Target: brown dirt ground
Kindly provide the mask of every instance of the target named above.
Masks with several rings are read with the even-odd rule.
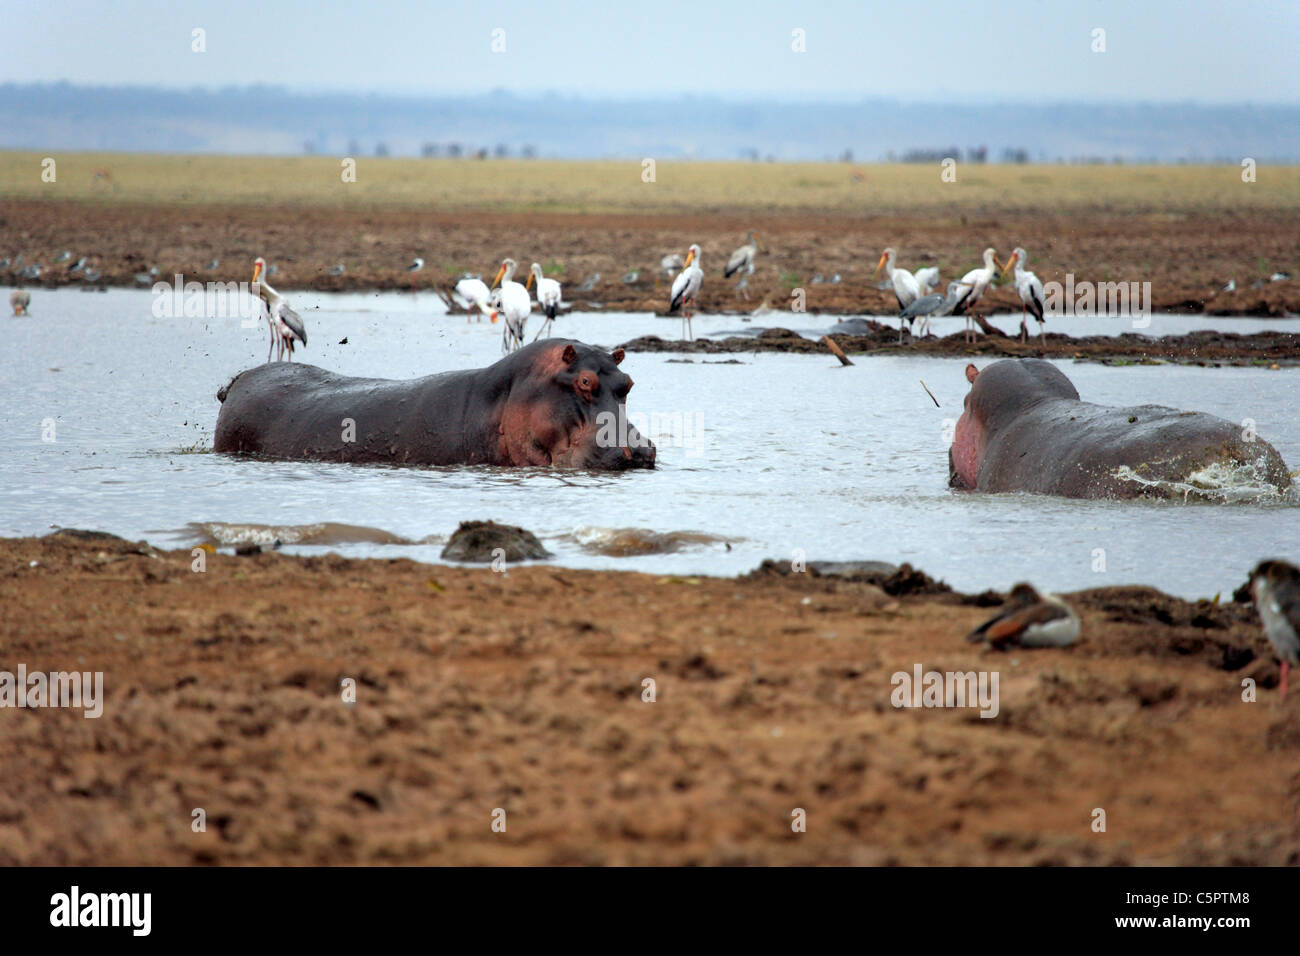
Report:
[[[685,579],[531,566],[507,572],[325,557],[208,555],[205,573],[191,571],[191,555],[121,541],[54,537],[0,541],[0,668],[103,670],[107,704],[99,721],[61,710],[0,710],[0,864],[384,863],[461,864],[971,863],[1294,864],[1300,861],[1300,695],[1278,701],[1275,663],[1248,606],[1186,603],[1146,589],[1113,588],[1076,594],[1086,639],[1072,649],[997,653],[966,645],[961,636],[988,615],[994,596],[955,596],[914,573],[846,580],[771,571],[739,579]],[[926,669],[999,671],[1002,713],[990,721],[963,710],[894,710],[889,675],[920,662]],[[1243,703],[1240,682],[1249,675],[1260,683],[1260,702]],[[357,680],[357,703],[340,701],[341,677]],[[191,832],[192,808],[206,809],[207,832]],[[807,833],[791,832],[793,809],[807,810]],[[657,702],[641,701],[643,678],[657,680]],[[1089,829],[1095,807],[1107,810],[1107,832]],[[507,832],[491,832],[492,811],[506,809]]]
[[[106,285],[134,285],[133,275],[155,265],[167,280],[177,271],[202,282],[251,280],[251,261],[260,254],[279,266],[276,288],[332,290],[405,289],[413,283],[405,269],[414,256],[426,258],[426,269],[414,278],[419,286],[443,285],[465,270],[492,275],[503,256],[561,266],[567,301],[580,309],[663,310],[668,297],[667,283],[655,277],[661,257],[697,241],[704,249],[708,277],[699,300],[701,311],[749,311],[762,303],[785,308],[795,285],[806,289],[809,312],[896,315],[893,294],[876,288],[871,275],[884,245],[894,245],[908,268],[942,263],[945,282],[979,265],[980,251],[991,243],[1004,259],[1014,245],[1024,246],[1041,281],[1065,281],[1065,272],[1093,281],[1150,281],[1155,311],[1272,316],[1300,313],[1300,224],[1293,212],[1225,214],[1120,213],[1104,208],[1063,213],[935,216],[732,213],[682,215],[414,211],[310,206],[184,205],[8,200],[0,202],[0,233],[9,245],[0,254],[49,265],[64,248],[88,255]],[[758,230],[771,252],[760,256],[745,300],[721,277],[722,264],[750,227]],[[996,310],[1019,308],[1013,288],[992,289],[985,301]],[[1297,277],[1286,282],[1255,284],[1262,261]],[[60,266],[50,268],[34,286],[83,283]],[[599,272],[602,280],[589,295],[575,292],[584,277]],[[813,275],[839,272],[843,283],[810,285]],[[636,286],[623,285],[620,277],[634,268],[642,272]],[[1238,283],[1236,293],[1218,292],[1231,277]],[[337,262],[347,265],[342,277],[327,274]],[[204,267],[215,257],[222,265],[210,274]]]

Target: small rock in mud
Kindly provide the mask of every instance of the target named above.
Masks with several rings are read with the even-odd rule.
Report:
[[[907,563],[897,566],[886,562],[870,561],[846,562],[808,562],[806,572],[793,571],[790,560],[766,559],[746,577],[752,578],[772,575],[785,576],[798,573],[806,573],[811,577],[830,577],[845,581],[867,583],[877,586],[887,594],[894,597],[917,594],[950,594],[953,590],[945,583],[934,579]]]
[[[90,541],[114,541],[125,542],[123,538],[106,532],[91,530],[68,528],[60,528],[51,534],[50,537],[67,537]]]
[[[467,562],[490,563],[499,556],[493,552],[502,549],[504,560],[511,561],[541,560],[552,556],[532,533],[520,527],[503,525],[488,521],[469,521],[461,523],[441,553],[442,559]]]

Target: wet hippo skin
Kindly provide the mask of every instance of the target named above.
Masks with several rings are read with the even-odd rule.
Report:
[[[655,446],[626,421],[625,400],[633,382],[618,366],[625,356],[621,348],[611,353],[574,341],[554,339],[530,345],[483,369],[448,372],[406,381],[345,377],[313,366],[288,363],[266,364],[243,372],[217,394],[222,403],[214,439],[214,451],[291,459],[433,465],[465,464],[554,466],[587,469],[653,468]]]
[[[1153,405],[1119,408],[1083,402],[1067,376],[1050,363],[1036,358],[998,361],[982,370],[966,367],[971,387],[949,451],[950,486],[986,492],[1029,492],[1079,498],[1123,498],[1168,494],[1168,488],[1146,483],[1186,482],[1188,476],[1214,463],[1251,466],[1259,480],[1283,490],[1290,484],[1286,466],[1275,449],[1260,437],[1248,438],[1242,425],[1209,415]],[[1138,478],[1125,477],[1126,469]]]

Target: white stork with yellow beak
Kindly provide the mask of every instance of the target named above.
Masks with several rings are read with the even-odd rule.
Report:
[[[531,298],[526,287],[512,280],[518,263],[514,260],[506,257],[503,262],[492,285],[493,290],[500,284],[499,301],[499,312],[503,316],[505,324],[503,331],[503,351],[512,351],[522,346],[526,325],[531,309]]]
[[[704,275],[700,262],[701,252],[699,244],[692,244],[689,248],[682,271],[677,276],[672,284],[669,312],[673,312],[681,307],[683,324],[683,339],[693,338],[693,331],[690,324],[692,315],[690,309],[694,303],[694,299],[701,287]]]
[[[544,277],[542,266],[535,262],[531,266],[530,273],[525,287],[530,288],[535,279],[537,283],[537,299],[539,304],[546,316],[544,324],[535,337],[534,341],[540,338],[544,332],[549,336],[554,319],[562,303],[562,291],[560,283],[556,280]]]
[[[974,323],[970,316],[972,310],[992,282],[999,266],[994,248],[990,247],[984,250],[983,257],[984,266],[970,271],[961,278],[962,289],[961,296],[952,313],[966,316],[965,340],[970,343],[974,338]]]
[[[251,292],[263,303],[271,333],[271,342],[267,361],[271,362],[271,350],[278,346],[277,360],[284,360],[286,349],[291,362],[293,350],[293,341],[296,337],[304,346],[308,343],[303,319],[289,305],[287,299],[271,287],[263,277],[267,264],[261,256],[255,260]]]
[[[1015,286],[1022,303],[1021,342],[1027,341],[1027,331],[1024,318],[1025,312],[1031,314],[1040,326],[1040,341],[1045,343],[1045,331],[1044,312],[1045,294],[1043,285],[1034,273],[1023,268],[1023,264],[1027,257],[1023,247],[1016,247],[1007,263],[1001,270],[1003,275],[1014,266],[1014,276]]]
[[[888,246],[883,252],[874,272],[873,278],[883,266],[893,287],[900,310],[905,310],[923,296],[919,284],[910,271],[895,266],[896,250]],[[899,341],[902,342],[903,324],[900,320],[899,333]]]

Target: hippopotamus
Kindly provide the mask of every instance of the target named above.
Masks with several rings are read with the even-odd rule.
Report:
[[[240,373],[216,396],[223,403],[215,426],[215,452],[249,453],[278,458],[427,465],[478,464],[501,466],[548,466],[600,470],[654,467],[656,448],[626,420],[625,400],[633,380],[617,367],[625,357],[622,348],[611,353],[576,341],[556,339],[533,343],[483,369],[447,372],[407,381],[345,377],[308,364],[270,363]]]
[[[1255,478],[1283,491],[1291,483],[1286,466],[1275,448],[1240,425],[1208,414],[1152,405],[1118,408],[1084,402],[1067,376],[1051,363],[1038,359],[1007,359],[980,370],[968,364],[965,377],[972,383],[949,450],[949,483],[952,487],[987,492],[1027,492],[1077,498],[1126,498],[1169,495],[1177,491],[1170,483],[1186,485],[1194,474],[1215,463],[1249,467]]]

